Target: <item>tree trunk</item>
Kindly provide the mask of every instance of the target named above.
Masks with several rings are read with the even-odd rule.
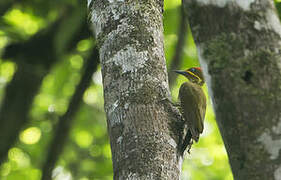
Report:
[[[204,71],[205,76],[213,102],[219,127],[228,153],[231,166],[235,179],[249,179],[253,180],[276,179],[281,180],[281,157],[280,153],[281,145],[281,112],[281,30],[281,26],[272,1],[268,0],[260,1],[256,0],[234,1],[221,1],[183,0],[186,12],[188,16],[193,35],[197,46],[199,59]]]
[[[81,20],[84,16],[80,16],[81,12],[85,12],[82,5],[74,10],[70,6],[62,10],[59,17],[54,23],[37,33],[26,41],[15,42],[6,47],[2,57],[4,59],[12,59],[17,65],[17,70],[12,79],[5,89],[5,95],[0,107],[0,166],[5,160],[9,150],[14,144],[20,131],[28,121],[28,114],[31,108],[33,100],[41,85],[42,80],[49,72],[53,65],[60,59],[63,54],[72,50],[81,39],[81,37],[89,37],[90,35],[89,30],[85,28],[87,23]],[[66,22],[75,24],[66,30],[62,30]]]
[[[90,0],[88,3],[90,11],[90,18],[94,28],[96,38],[100,47],[100,56],[102,71],[105,105],[104,105],[107,117],[108,130],[110,138],[114,173],[114,179],[179,179],[181,167],[181,159],[177,149],[177,143],[179,142],[180,128],[178,114],[168,100],[170,97],[166,67],[163,46],[163,26],[162,21],[163,1],[159,0],[141,1],[122,1]]]
[[[99,63],[98,55],[98,51],[96,47],[93,48],[91,54],[87,59],[84,65],[84,71],[81,77],[81,79],[75,90],[75,91],[71,98],[66,112],[61,116],[60,115],[59,121],[56,127],[55,133],[50,143],[49,150],[42,168],[42,175],[41,180],[52,180],[52,173],[57,162],[59,158],[63,151],[65,145],[69,136],[75,116],[81,105],[83,95],[89,86],[90,85],[93,73],[95,72]]]

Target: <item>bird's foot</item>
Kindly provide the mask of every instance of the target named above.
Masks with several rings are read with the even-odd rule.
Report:
[[[187,147],[187,151],[189,155],[190,153],[190,151],[193,144],[193,140],[191,140]]]
[[[165,97],[160,100],[161,102],[166,101],[167,101],[173,105],[174,106],[178,108],[180,107],[180,103],[178,102],[174,102],[170,99],[172,98]]]

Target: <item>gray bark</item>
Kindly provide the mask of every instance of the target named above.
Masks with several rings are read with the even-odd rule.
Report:
[[[183,0],[186,12],[188,16],[193,35],[198,49],[198,54],[212,99],[218,124],[227,150],[231,166],[235,179],[244,179],[259,180],[270,179],[281,180],[281,142],[280,138],[281,134],[281,26],[272,1],[266,0],[221,1],[217,0],[210,1],[194,0]]]
[[[125,1],[89,0],[88,4],[90,11],[90,17],[100,49],[100,56],[102,72],[105,104],[104,105],[106,113],[111,146],[114,174],[114,179],[170,179],[179,179],[181,164],[181,158],[177,150],[181,129],[178,113],[173,107],[169,101],[170,96],[167,75],[163,46],[163,26],[162,21],[163,1],[159,0],[139,1]]]

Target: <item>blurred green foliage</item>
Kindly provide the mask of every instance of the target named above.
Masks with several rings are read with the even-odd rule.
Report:
[[[35,98],[32,109],[30,113],[30,121],[20,133],[18,142],[9,150],[8,159],[0,168],[0,180],[36,180],[40,179],[41,173],[41,168],[46,156],[49,144],[59,117],[66,111],[70,99],[80,78],[80,72],[84,62],[84,53],[88,51],[93,45],[93,40],[88,38],[79,40],[75,50],[62,56],[60,61],[53,67],[51,72],[45,77],[40,91]],[[91,85],[84,94],[83,98],[83,102],[75,118],[68,141],[53,173],[53,178],[57,180],[67,179],[88,180],[109,180],[113,177],[110,147],[107,131],[105,114],[103,110],[103,94],[100,69],[93,76]],[[183,166],[182,179],[186,180],[190,179],[199,180],[229,180],[233,179],[224,146],[216,124],[215,117],[210,100],[209,99],[206,117],[205,130],[199,143],[194,145],[190,154],[186,154]],[[29,38],[41,29],[47,27],[58,15],[61,10],[68,6],[74,6],[80,2],[73,0],[45,1],[29,0],[24,2],[13,3],[4,14],[0,21],[0,53],[2,53],[4,48],[10,43]],[[181,0],[165,1],[164,21],[165,51],[168,66],[169,65],[175,49],[178,38],[177,34],[178,30]],[[5,86],[10,82],[17,67],[12,60],[0,60],[0,102],[3,98]],[[188,32],[188,36],[184,53],[184,60],[181,65],[182,69],[193,66],[199,66],[196,53],[196,48],[190,32]],[[180,76],[177,80],[176,86],[171,89],[173,99],[177,100],[178,88],[185,79]],[[281,0],[274,1],[281,15]],[[207,95],[207,87],[204,88]],[[81,16],[82,13],[75,14]],[[61,31],[67,31],[65,28]]]

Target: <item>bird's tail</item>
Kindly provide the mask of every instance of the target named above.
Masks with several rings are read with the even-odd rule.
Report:
[[[184,152],[188,146],[189,145],[191,144],[192,135],[190,130],[188,130],[185,136],[179,149],[180,154],[183,156]]]

